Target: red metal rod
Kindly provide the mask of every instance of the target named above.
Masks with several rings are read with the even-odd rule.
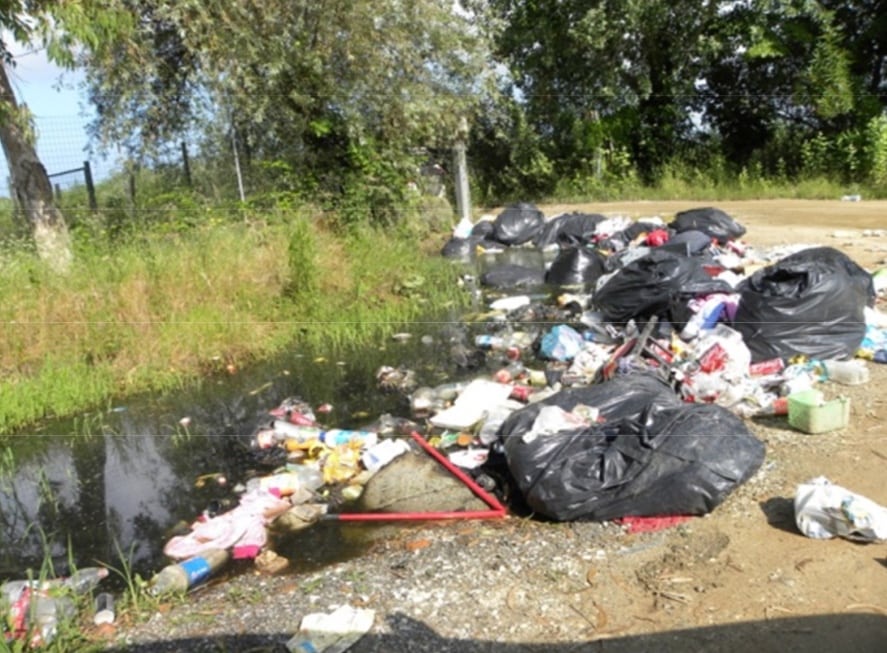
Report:
[[[492,495],[488,493],[432,446],[417,432],[412,432],[412,437],[422,448],[453,475],[470,489],[489,506],[491,510],[469,511],[396,512],[388,513],[328,513],[322,516],[321,520],[356,521],[415,521],[457,519],[479,519],[502,518],[506,516],[506,508]]]
[[[504,517],[506,509],[495,497],[487,492],[482,488],[472,479],[436,449],[429,444],[419,433],[414,431],[411,435],[426,452],[434,458],[452,474],[470,489],[493,510],[501,512]]]

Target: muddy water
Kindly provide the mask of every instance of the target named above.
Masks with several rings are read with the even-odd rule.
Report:
[[[164,564],[162,548],[176,525],[188,524],[215,501],[233,498],[231,487],[255,470],[255,460],[248,449],[249,435],[283,397],[298,396],[314,407],[329,402],[333,411],[317,416],[327,426],[343,428],[363,427],[385,413],[409,418],[408,395],[397,392],[381,392],[375,374],[382,365],[404,366],[414,371],[419,385],[433,385],[471,377],[452,349],[469,345],[472,329],[451,313],[435,315],[400,328],[398,337],[385,338],[358,350],[334,352],[292,351],[249,368],[216,376],[168,394],[132,397],[108,407],[62,420],[47,420],[14,437],[0,467],[0,579],[20,578],[28,567],[38,573],[42,560],[52,560],[56,573],[65,573],[70,558],[80,567],[100,562],[119,567],[123,558],[145,577]],[[291,555],[296,569],[308,569],[359,553],[386,529],[329,522],[278,544]],[[486,258],[461,271],[476,277],[496,260],[531,266],[543,264],[539,252],[517,251]],[[478,294],[469,310],[483,308]]]

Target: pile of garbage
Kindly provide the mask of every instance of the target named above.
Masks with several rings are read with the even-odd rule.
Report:
[[[533,204],[520,203],[473,223],[461,220],[441,254],[466,266],[462,283],[485,302],[485,310],[446,337],[460,377],[440,385],[422,386],[420,375],[396,360],[375,373],[379,391],[402,394],[408,415],[384,415],[357,430],[329,428],[320,422],[312,406],[296,397],[288,398],[262,418],[248,439],[257,466],[266,471],[237,486],[237,501],[200,514],[187,530],[168,540],[163,551],[173,562],[150,582],[154,594],[188,590],[234,559],[252,559],[260,570],[275,574],[288,566],[269,546],[269,534],[302,530],[322,520],[374,520],[503,517],[509,509],[552,520],[619,520],[704,515],[757,472],[765,457],[765,446],[748,427],[747,418],[769,416],[810,434],[843,428],[849,419],[849,399],[824,400],[822,382],[867,383],[867,361],[887,363],[887,317],[874,307],[887,288],[887,271],[871,274],[835,248],[806,246],[758,251],[741,240],[747,230],[724,211],[705,207],[679,213],[667,224],[657,216],[640,220],[574,212],[547,218]],[[543,265],[512,264],[504,254],[517,250],[541,252]],[[868,531],[857,522],[836,534],[871,532],[883,538],[883,524]],[[824,501],[801,503],[828,517]]]
[[[209,546],[232,551],[233,557],[256,557],[263,553],[268,529],[299,530],[322,519],[429,518],[435,515],[503,514],[502,504],[552,520],[597,520],[706,514],[752,476],[764,460],[765,448],[748,427],[746,417],[786,416],[790,425],[810,433],[846,427],[848,400],[825,401],[817,386],[826,380],[855,385],[869,380],[865,359],[884,360],[887,317],[874,309],[885,275],[872,275],[835,248],[802,246],[759,252],[741,240],[747,229],[721,210],[705,207],[679,213],[667,224],[658,217],[640,220],[573,213],[546,218],[534,205],[519,203],[473,224],[462,220],[441,254],[469,264],[462,279],[488,306],[452,343],[462,377],[436,386],[421,386],[418,374],[395,361],[377,371],[379,392],[401,392],[409,401],[409,415],[383,415],[360,430],[328,429],[319,423],[312,407],[296,398],[287,399],[258,426],[251,439],[253,451],[274,472],[244,485],[238,507],[221,515],[201,518],[189,533],[172,538],[164,552],[181,560]],[[440,452],[449,467],[434,470],[458,484],[466,498],[445,493],[416,465],[423,446]],[[501,254],[519,249],[545,251],[547,262],[537,267],[510,263]],[[395,487],[405,496],[390,496]]]

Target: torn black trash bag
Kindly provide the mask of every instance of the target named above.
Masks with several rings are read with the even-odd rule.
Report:
[[[509,206],[497,216],[493,223],[493,232],[490,237],[495,240],[505,245],[520,245],[532,241],[543,227],[544,215],[535,205],[528,203],[518,203]]]
[[[704,269],[702,261],[696,257],[689,257],[656,247],[649,254],[629,263],[608,279],[593,297],[593,302],[608,321],[620,322],[652,316],[669,317],[672,322],[680,322],[679,316],[670,314],[694,297],[721,292],[726,293],[732,292],[730,285],[723,281],[712,278]]]
[[[586,429],[539,436],[527,444],[517,434],[504,442],[509,469],[530,508],[540,514],[559,521],[576,520],[604,521],[628,516],[703,515],[714,509],[737,487],[749,479],[762,464],[765,452],[764,445],[750,432],[741,419],[723,407],[711,404],[686,404],[652,413],[647,426],[629,419],[608,422]]]
[[[870,298],[871,278],[862,276],[835,251],[828,248],[813,248],[796,253],[754,273],[739,285],[740,300],[732,326],[741,333],[751,352],[753,362],[779,357],[788,358],[799,354],[818,359],[846,359],[854,356],[865,335],[865,307]]]
[[[720,209],[709,207],[691,209],[677,213],[674,220],[669,224],[670,228],[679,233],[690,230],[700,231],[717,240],[719,244],[724,244],[731,240],[740,238],[746,233],[746,229],[725,212]]]

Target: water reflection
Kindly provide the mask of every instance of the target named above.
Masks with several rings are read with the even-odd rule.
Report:
[[[403,329],[413,336],[403,340],[386,339],[371,347],[335,352],[292,351],[247,369],[212,377],[173,393],[135,397],[103,410],[63,420],[49,420],[13,437],[0,467],[0,579],[21,577],[27,567],[38,571],[43,560],[51,559],[56,573],[66,573],[70,558],[78,567],[103,562],[119,567],[122,554],[135,571],[147,575],[163,562],[162,549],[176,523],[189,523],[214,499],[230,495],[230,486],[247,475],[253,462],[245,443],[264,413],[287,396],[298,396],[315,406],[329,401],[334,411],[319,418],[329,426],[358,429],[385,413],[408,417],[409,405],[405,394],[381,393],[374,374],[381,365],[405,366],[415,371],[420,386],[471,378],[478,372],[464,369],[459,358],[450,354],[461,343],[469,343],[472,335],[456,314],[445,314],[418,321]],[[327,525],[279,543],[296,562],[295,568],[319,565],[354,554],[385,529],[362,528],[345,534],[339,526]],[[499,263],[542,267],[550,256],[536,250],[516,248],[495,256],[482,255],[469,270],[480,274]],[[230,481],[227,486],[198,482],[200,475],[220,473]]]

